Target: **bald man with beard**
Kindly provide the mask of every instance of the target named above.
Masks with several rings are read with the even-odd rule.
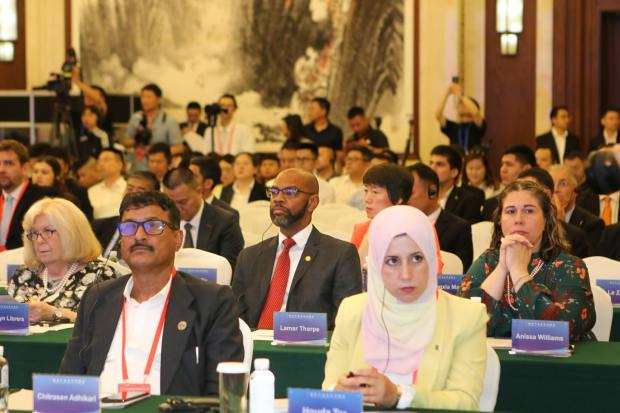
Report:
[[[273,329],[273,313],[278,311],[297,312],[318,312],[327,314],[328,328],[333,330],[335,317],[340,303],[344,298],[362,292],[362,282],[360,260],[354,245],[321,233],[312,224],[312,214],[319,204],[318,181],[314,175],[301,169],[294,168],[283,171],[276,177],[273,186],[266,188],[270,199],[270,216],[273,224],[280,228],[278,235],[241,251],[233,277],[232,288],[238,300],[241,316],[251,328]]]

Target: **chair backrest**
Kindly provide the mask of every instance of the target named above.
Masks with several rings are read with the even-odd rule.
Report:
[[[249,372],[252,371],[253,347],[253,342],[252,333],[250,328],[245,321],[239,318],[239,327],[243,337],[244,354],[244,358],[243,362],[247,367]]]
[[[16,249],[6,250],[0,253],[0,286],[7,286],[9,282],[9,278],[12,274],[15,268],[24,264],[24,249],[25,248],[21,247]]]
[[[100,256],[99,259],[104,262],[109,266],[115,269],[119,275],[127,275],[131,273],[131,269],[115,261],[111,260],[112,259],[106,261],[106,259]]]
[[[498,392],[501,368],[499,358],[494,349],[487,343],[487,360],[482,393],[480,399],[480,411],[489,412],[495,411],[494,410],[496,403]]]
[[[452,253],[445,251],[440,251],[441,256],[443,263],[443,267],[442,274],[463,274],[463,265],[461,259],[456,255]]]
[[[217,284],[226,285],[230,285],[232,274],[232,269],[230,264],[226,258],[203,250],[192,248],[183,248],[176,253],[175,260],[175,266],[178,270],[182,270],[196,276],[213,281],[215,279]]]
[[[473,258],[475,259],[481,255],[485,250],[489,248],[491,242],[493,231],[493,222],[489,221],[482,221],[471,225],[472,236],[473,250]]]
[[[256,234],[252,232],[244,231],[242,229],[242,233],[244,240],[244,248],[251,247],[249,246],[255,245],[261,242],[261,236],[260,234]]]
[[[592,288],[596,314],[596,322],[591,331],[595,334],[598,341],[609,341],[612,323],[613,313],[613,308],[611,298],[607,292],[597,285],[593,285]]]
[[[261,200],[252,202],[240,208],[239,209],[240,219],[239,223],[242,230],[248,232],[256,234],[263,234],[266,230],[265,239],[278,233],[278,228],[272,225],[270,228],[271,220],[269,210],[269,201]]]
[[[320,206],[314,211],[312,219],[313,224],[322,232],[326,232],[329,230],[337,231],[348,235],[349,241],[353,230],[354,225],[368,220],[365,212],[357,209],[345,204],[326,204]]]
[[[620,279],[620,261],[614,260],[606,257],[598,256],[583,258],[583,260],[588,270],[590,281],[592,286],[596,285],[596,279]]]

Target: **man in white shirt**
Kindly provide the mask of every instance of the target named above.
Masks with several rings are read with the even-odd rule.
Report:
[[[213,147],[212,144],[211,130],[207,129],[204,134],[205,142],[205,153],[217,152],[220,155],[231,154],[235,155],[242,152],[254,153],[254,139],[248,127],[233,120],[238,107],[236,99],[232,94],[226,94],[221,96],[218,102],[221,109],[218,118],[218,124],[214,130],[213,141]]]
[[[574,134],[568,131],[571,119],[567,106],[556,106],[551,109],[550,116],[552,127],[550,131],[536,138],[536,148],[546,147],[551,149],[553,157],[554,163],[563,164],[564,156],[574,150],[580,150],[579,138]]]
[[[127,184],[122,175],[124,167],[124,161],[123,154],[117,150],[112,148],[108,148],[101,151],[97,161],[97,167],[101,175],[102,181],[94,185],[88,189],[88,196],[92,206],[94,219],[106,218],[118,215],[118,209],[121,203]]]
[[[347,174],[337,177],[332,178],[328,183],[333,186],[335,194],[335,202],[340,203],[347,204],[362,210],[365,208],[364,203],[364,193],[363,176],[366,171],[371,165],[372,152],[368,148],[357,145],[351,145],[347,150],[345,156],[345,169]]]
[[[606,108],[600,121],[602,128],[602,132],[590,140],[589,151],[594,151],[604,146],[620,143],[620,135],[619,131],[620,127],[620,109],[616,108]]]
[[[98,284],[87,290],[82,299],[72,337],[69,341],[60,369],[62,374],[87,374],[100,376],[101,393],[120,393],[119,384],[146,385],[151,394],[204,395],[218,393],[217,363],[224,361],[241,361],[244,354],[235,301],[229,288],[204,281],[174,269],[175,252],[181,247],[180,214],[174,203],[161,192],[150,192],[130,194],[122,201],[120,225],[122,254],[132,271],[132,275]],[[155,352],[152,361],[148,361],[150,352]]]
[[[318,149],[316,145],[312,143],[301,143],[296,152],[296,167],[302,169],[315,175],[317,178],[319,185],[319,196],[321,204],[333,203],[335,198],[334,189],[328,182],[318,176],[316,170],[318,155]]]

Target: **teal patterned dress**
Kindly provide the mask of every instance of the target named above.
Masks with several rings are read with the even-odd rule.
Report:
[[[489,317],[487,332],[488,337],[511,337],[511,323],[513,318],[569,321],[570,341],[591,340],[596,339],[591,331],[596,318],[593,298],[587,268],[581,259],[562,252],[553,260],[545,263],[532,280],[522,285],[516,294],[513,289],[510,295],[511,303],[517,310],[513,310],[508,303],[505,283],[501,300],[496,300],[480,288],[484,280],[497,266],[499,258],[499,250],[487,250],[476,259],[463,278],[457,295],[466,298],[479,296],[486,306]],[[527,269],[531,273],[541,260],[539,253],[534,253]]]

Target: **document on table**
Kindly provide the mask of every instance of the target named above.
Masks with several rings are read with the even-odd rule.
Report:
[[[487,342],[492,348],[497,349],[511,349],[512,347],[512,339],[510,338],[501,338],[487,337]]]
[[[39,334],[44,333],[50,331],[58,331],[66,329],[73,328],[74,324],[72,323],[61,323],[63,324],[58,324],[50,326],[48,325],[30,325],[28,334],[30,335],[35,334]]]
[[[252,332],[252,336],[253,340],[268,341],[272,342],[274,338],[274,334],[273,330],[269,330],[261,329],[260,330],[256,330]]]
[[[33,411],[33,391],[31,390],[23,389],[9,395],[9,410],[12,411],[18,410],[21,411]]]

